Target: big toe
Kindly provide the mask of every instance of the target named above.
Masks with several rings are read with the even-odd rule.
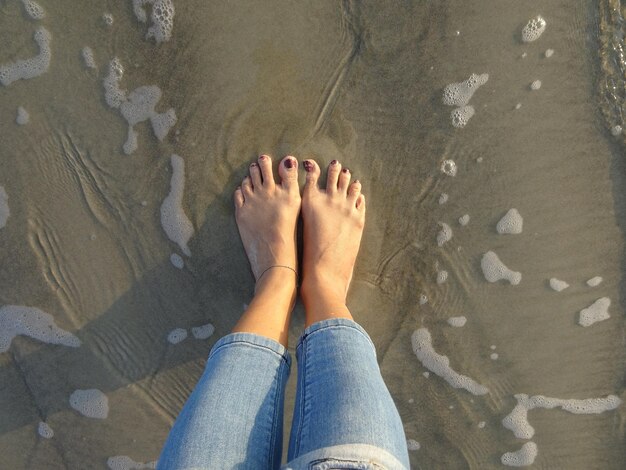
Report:
[[[287,156],[280,162],[278,171],[281,178],[281,185],[288,191],[298,191],[298,164],[296,159],[292,156]]]

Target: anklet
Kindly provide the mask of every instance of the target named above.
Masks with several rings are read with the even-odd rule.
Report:
[[[297,271],[293,268],[289,266],[283,265],[274,265],[265,269],[259,276],[256,281],[257,283],[265,273],[269,270],[276,267],[285,268],[290,270],[294,272],[296,276],[296,286],[298,283],[298,275]]]

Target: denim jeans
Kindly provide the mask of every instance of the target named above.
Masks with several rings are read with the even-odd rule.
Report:
[[[276,341],[251,333],[231,333],[217,341],[210,352],[205,371],[171,430],[157,465],[158,470],[181,469],[312,470],[356,469],[371,470],[408,470],[409,462],[406,441],[400,417],[379,370],[374,345],[365,330],[354,321],[345,319],[328,319],[311,325],[305,329],[297,345],[298,379],[295,406],[288,451],[288,463],[281,467],[284,393],[292,359],[287,350]]]

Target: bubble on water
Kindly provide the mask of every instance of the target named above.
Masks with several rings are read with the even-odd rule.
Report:
[[[457,168],[456,164],[453,160],[447,159],[442,162],[441,167],[441,171],[447,175],[450,176],[456,176],[457,172]]]
[[[580,311],[579,324],[584,327],[587,327],[597,322],[609,319],[610,315],[608,309],[611,303],[610,299],[606,297],[602,297],[594,302],[592,305]]]
[[[169,333],[167,339],[171,344],[177,344],[186,339],[188,335],[187,330],[186,330],[182,328],[176,328]]]
[[[495,252],[489,251],[484,254],[481,260],[481,267],[486,280],[492,283],[502,280],[507,280],[510,284],[515,285],[520,283],[522,276],[520,272],[513,271],[504,265]]]
[[[460,374],[453,370],[449,365],[449,360],[447,356],[441,355],[434,350],[430,333],[426,328],[421,328],[414,331],[411,338],[412,346],[414,353],[423,366],[443,379],[454,388],[462,388],[475,395],[483,395],[488,393],[488,388],[478,383],[469,377]]]
[[[446,243],[452,238],[453,234],[451,227],[447,224],[442,222],[439,222],[441,229],[438,233],[436,238],[438,246],[442,246]]]
[[[90,236],[90,240],[95,241],[97,237],[96,234],[91,234]]]
[[[519,212],[514,207],[506,213],[496,225],[496,229],[499,234],[518,234],[522,233],[523,223],[523,219]]]
[[[490,349],[493,350],[497,349],[496,345],[492,345],[491,344]]]
[[[29,113],[21,106],[17,107],[16,122],[19,125],[24,125],[28,123],[29,121]]]
[[[172,0],[133,0],[133,10],[136,17],[140,22],[147,23],[147,14],[144,5],[148,4],[152,4],[152,11],[151,18],[152,26],[149,27],[145,38],[154,37],[157,43],[169,40],[171,36],[173,27],[173,20],[175,12]]]
[[[448,318],[447,322],[450,326],[457,327],[462,327],[466,324],[467,320],[465,316],[454,316],[456,317],[452,317]]]
[[[599,276],[596,276],[586,281],[586,284],[591,287],[595,287],[599,285],[603,280],[603,278]]]
[[[492,360],[497,360],[499,356],[498,353],[492,353],[491,352],[490,357]]]
[[[412,398],[408,400],[409,405],[410,404],[414,403],[414,399]]]
[[[485,421],[482,421],[478,423],[477,427],[481,429],[485,427],[486,423]]]
[[[45,12],[43,8],[39,4],[33,0],[22,0],[22,3],[26,12],[32,19],[37,20],[42,20],[45,16]]]
[[[469,223],[470,219],[470,216],[467,214],[465,214],[458,219],[458,221],[461,226],[465,226]]]
[[[611,134],[616,137],[621,135],[623,132],[622,126],[618,125],[615,125],[611,130]]]
[[[539,80],[534,80],[530,85],[530,89],[534,91],[538,90],[541,88],[542,84],[543,83]]]
[[[409,439],[405,442],[407,442],[407,449],[410,451],[416,451],[420,449],[421,447],[420,443],[418,441],[411,439]]]
[[[87,68],[91,68],[95,69],[96,68],[96,64],[93,51],[90,47],[86,46],[81,50],[81,56],[85,67]]]
[[[419,304],[422,305],[426,304],[428,302],[428,298],[425,294],[421,294],[419,298]]]
[[[112,470],[130,470],[151,469],[155,469],[157,463],[156,461],[144,463],[137,462],[127,456],[121,455],[108,458],[107,463],[108,468]]]
[[[41,75],[46,72],[49,66],[51,58],[51,53],[50,44],[52,37],[48,30],[43,27],[39,27],[34,34],[34,40],[39,48],[39,54],[29,59],[21,59],[11,63],[0,66],[0,83],[6,87],[15,81],[22,79],[31,79]]]
[[[483,161],[483,157],[481,156],[482,157],[477,157],[476,160],[477,163],[482,163]]]
[[[554,50],[552,49],[547,49],[544,54],[546,58],[550,58],[554,54]]]
[[[203,340],[208,338],[214,334],[215,328],[210,322],[206,324],[198,327],[194,327],[191,329],[193,336],[197,339]]]
[[[0,185],[0,229],[6,226],[7,221],[10,214],[10,211],[8,203],[8,196],[3,186]]]
[[[436,280],[437,284],[442,284],[446,282],[448,278],[448,272],[445,270],[440,270],[437,272],[437,276]]]
[[[524,444],[518,451],[505,453],[501,457],[502,464],[509,466],[517,466],[515,467],[527,466],[533,464],[535,459],[538,454],[538,449],[536,444],[532,441]]]
[[[103,419],[107,418],[109,412],[108,399],[106,395],[101,391],[97,389],[90,389],[80,390],[80,389],[73,392],[70,396],[69,400],[70,406],[84,416],[92,418]]]
[[[126,91],[120,88],[119,83],[123,77],[124,70],[118,58],[115,58],[110,61],[107,74],[103,81],[105,92],[105,100],[110,107],[115,108],[119,108],[126,99]]]
[[[185,255],[191,256],[190,250],[187,244],[189,240],[194,234],[194,228],[184,211],[182,207],[184,186],[184,161],[179,155],[171,155],[171,164],[173,172],[170,184],[170,192],[161,205],[161,223],[164,230],[169,239],[177,244]]]
[[[532,42],[538,39],[542,34],[545,31],[547,23],[542,16],[539,15],[529,20],[527,24],[522,28],[521,37],[523,42]]]
[[[132,154],[138,147],[138,134],[132,127],[128,127],[127,139],[123,145],[123,150],[126,155]]]
[[[52,438],[54,436],[54,432],[50,426],[47,423],[43,422],[39,422],[38,427],[38,434],[42,437],[48,439]]]
[[[551,278],[549,281],[550,287],[554,290],[558,292],[559,292],[569,287],[569,285],[567,282],[560,280],[556,278]]]
[[[471,74],[469,78],[462,82],[449,84],[444,88],[442,101],[446,105],[461,107],[467,105],[469,101],[478,88],[486,83],[489,79],[489,75],[485,73],[480,75],[475,74]]]
[[[182,257],[176,253],[172,253],[170,257],[170,260],[173,266],[179,269],[183,269],[184,265],[184,261]]]
[[[426,378],[429,378],[430,374],[430,372],[426,371],[421,374]]]
[[[110,26],[113,24],[114,20],[113,15],[109,13],[105,13],[102,15],[102,19],[104,23],[106,26]]]
[[[515,109],[518,110],[522,107],[522,104],[521,103],[517,103],[515,106]]]
[[[446,193],[442,193],[440,196],[438,201],[440,205],[444,204],[448,201],[449,197],[450,196]]]
[[[55,324],[54,319],[51,315],[37,308],[33,307],[10,305],[6,305],[0,308],[0,353],[8,350],[14,337],[21,335],[27,336],[46,343],[61,345],[72,347],[79,347],[82,343],[76,336],[60,328]]]
[[[520,57],[523,59],[525,59],[527,56],[527,52],[523,52]]]
[[[457,128],[463,128],[474,115],[475,111],[474,107],[470,105],[455,109],[451,113],[451,117],[452,125]]]
[[[148,203],[146,200],[142,200],[144,201],[141,201],[141,205],[144,207],[145,207],[149,204]]]

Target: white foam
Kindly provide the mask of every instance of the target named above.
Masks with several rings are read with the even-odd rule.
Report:
[[[82,343],[76,336],[58,327],[55,323],[53,317],[49,314],[37,308],[33,307],[10,305],[6,305],[0,308],[0,353],[8,350],[12,341],[16,336],[21,335],[27,336],[49,344],[53,344],[62,345],[70,347],[79,347]]]
[[[523,223],[523,218],[514,207],[507,212],[497,224],[496,229],[499,234],[518,234],[522,233]]]
[[[452,326],[455,327],[462,327],[466,324],[467,320],[465,316],[455,316],[457,317],[452,317],[448,318],[447,323]]]
[[[466,226],[469,222],[470,221],[470,217],[469,214],[465,214],[458,219],[458,223],[462,226]]]
[[[426,304],[428,302],[428,298],[425,294],[421,294],[419,298],[419,304],[422,305]]]
[[[534,80],[530,85],[530,89],[534,91],[538,90],[541,88],[542,84],[543,83],[539,80]]]
[[[481,429],[483,429],[485,427],[486,423],[485,421],[482,421],[478,423],[477,427]]]
[[[114,21],[113,15],[110,13],[105,13],[102,15],[102,19],[105,25],[109,26],[113,26],[112,25]]]
[[[492,345],[491,344],[490,349],[493,350],[497,349],[496,345]]]
[[[444,204],[448,201],[449,197],[450,196],[446,193],[442,193],[440,196],[438,201],[440,205],[443,204]]]
[[[215,328],[211,323],[210,323],[197,327],[192,327],[191,331],[192,331],[193,336],[197,339],[203,340],[208,338],[214,334]]]
[[[587,327],[597,322],[611,318],[608,309],[611,303],[610,299],[606,297],[602,297],[594,302],[592,305],[580,311],[579,324],[584,327]]]
[[[436,280],[437,284],[442,284],[446,282],[448,278],[448,272],[445,270],[440,270],[437,272],[437,276]]]
[[[550,58],[554,54],[554,50],[552,49],[547,49],[544,54],[546,58]]]
[[[556,278],[551,278],[549,281],[550,287],[554,290],[558,292],[559,292],[569,287],[569,285],[567,282],[560,280]]]
[[[418,441],[411,439],[409,439],[405,442],[407,442],[407,449],[410,451],[416,451],[420,449],[421,447],[420,443]]]
[[[158,140],[161,141],[166,137],[170,130],[174,125],[177,121],[177,117],[173,108],[169,108],[166,112],[159,114],[155,113],[150,117],[150,121],[152,126],[153,131]]]
[[[469,377],[460,374],[453,370],[449,365],[449,360],[446,356],[438,354],[433,348],[431,336],[429,332],[426,328],[420,328],[413,332],[411,339],[413,351],[422,365],[437,375],[441,377],[454,388],[462,388],[475,395],[483,395],[488,393],[488,388],[476,382]]]
[[[522,276],[520,272],[513,271],[503,264],[495,252],[489,251],[484,254],[481,260],[481,267],[486,280],[492,283],[502,280],[507,280],[510,284],[515,285],[520,283]]]
[[[19,125],[24,125],[28,123],[29,121],[29,113],[21,106],[17,107],[16,122]]]
[[[521,103],[517,103],[515,106],[515,109],[518,110],[522,107],[522,104]]]
[[[120,88],[119,83],[123,77],[124,70],[118,58],[115,58],[110,61],[107,75],[103,81],[105,92],[105,99],[108,105],[113,108],[119,108],[126,99],[126,91]]]
[[[187,331],[184,329],[180,328],[176,328],[169,333],[167,339],[171,344],[177,344],[186,339],[188,335]]]
[[[452,111],[450,116],[451,118],[452,125],[457,128],[462,128],[466,126],[468,122],[475,114],[475,110],[473,106],[467,105],[468,106],[459,107]]]
[[[170,260],[173,266],[181,270],[184,266],[184,262],[183,258],[179,255],[175,253],[171,253]]]
[[[32,19],[37,20],[42,20],[45,16],[45,12],[43,8],[39,4],[33,0],[22,0],[23,5],[26,12]]]
[[[430,372],[426,371],[421,374],[426,378],[429,378],[430,374]]]
[[[611,134],[616,137],[621,135],[623,132],[622,126],[618,125],[617,125],[611,128]]]
[[[8,203],[8,196],[3,186],[0,185],[0,229],[6,226],[7,221],[10,214],[10,209]]]
[[[533,464],[535,459],[538,454],[538,450],[537,445],[533,442],[526,442],[518,451],[505,453],[501,457],[502,464],[509,466],[517,466],[515,467],[527,466]]]
[[[90,389],[80,390],[75,390],[70,396],[69,401],[71,407],[86,417],[101,419],[107,418],[109,412],[108,399],[106,395],[101,391],[97,389]]]
[[[499,357],[498,353],[494,353],[496,352],[490,354],[490,358],[493,360],[497,360]]]
[[[108,458],[107,463],[108,468],[112,470],[126,470],[155,469],[157,463],[156,461],[144,463],[137,462],[127,456],[120,455]]]
[[[184,186],[184,161],[180,156],[172,154],[171,159],[171,163],[173,171],[170,186],[170,192],[161,205],[161,223],[164,230],[169,239],[178,244],[185,255],[192,256],[187,243],[194,233],[193,226],[184,211],[182,206]]]
[[[546,26],[546,21],[539,15],[529,20],[522,30],[521,37],[523,42],[532,42],[538,39],[542,34],[545,30]]]
[[[437,237],[437,242],[438,246],[442,246],[446,243],[452,238],[453,234],[451,227],[447,224],[442,222],[438,222],[442,229],[438,232],[436,239]]]
[[[599,285],[603,280],[603,278],[599,276],[596,276],[586,281],[586,284],[591,287],[595,287]]]
[[[610,395],[605,398],[573,399],[564,399],[547,397],[540,395],[530,397],[525,394],[516,394],[517,403],[513,410],[502,420],[502,425],[506,428],[512,431],[517,438],[529,439],[533,437],[534,433],[534,429],[530,424],[528,420],[528,411],[537,408],[552,409],[558,407],[573,414],[598,414],[610,410],[616,409],[622,402],[616,395]]]
[[[123,150],[126,155],[132,154],[138,147],[138,134],[133,128],[129,126],[127,135],[127,139],[123,146]]]
[[[457,168],[456,164],[453,160],[447,159],[442,162],[441,167],[441,171],[447,175],[450,176],[456,176],[457,172]]]
[[[50,426],[47,423],[43,422],[39,422],[38,427],[38,434],[42,437],[48,439],[52,438],[54,436],[54,432]]]
[[[477,89],[488,81],[490,75],[486,74],[471,74],[469,78],[462,82],[449,84],[444,89],[442,102],[446,105],[461,107],[466,106]]]
[[[9,64],[0,66],[0,81],[5,87],[16,81],[22,79],[31,79],[41,75],[46,72],[50,64],[51,56],[50,44],[52,37],[48,30],[43,27],[39,27],[34,34],[34,40],[37,44],[39,48],[39,54],[28,59],[21,59]]]
[[[96,68],[96,64],[93,51],[90,47],[86,46],[81,50],[81,54],[84,65],[88,68]]]
[[[173,27],[173,20],[175,12],[172,0],[133,0],[133,10],[137,19],[141,22],[147,22],[147,14],[143,5],[152,4],[152,12],[151,16],[152,26],[149,27],[145,38],[155,37],[156,42],[162,42],[170,39]]]

